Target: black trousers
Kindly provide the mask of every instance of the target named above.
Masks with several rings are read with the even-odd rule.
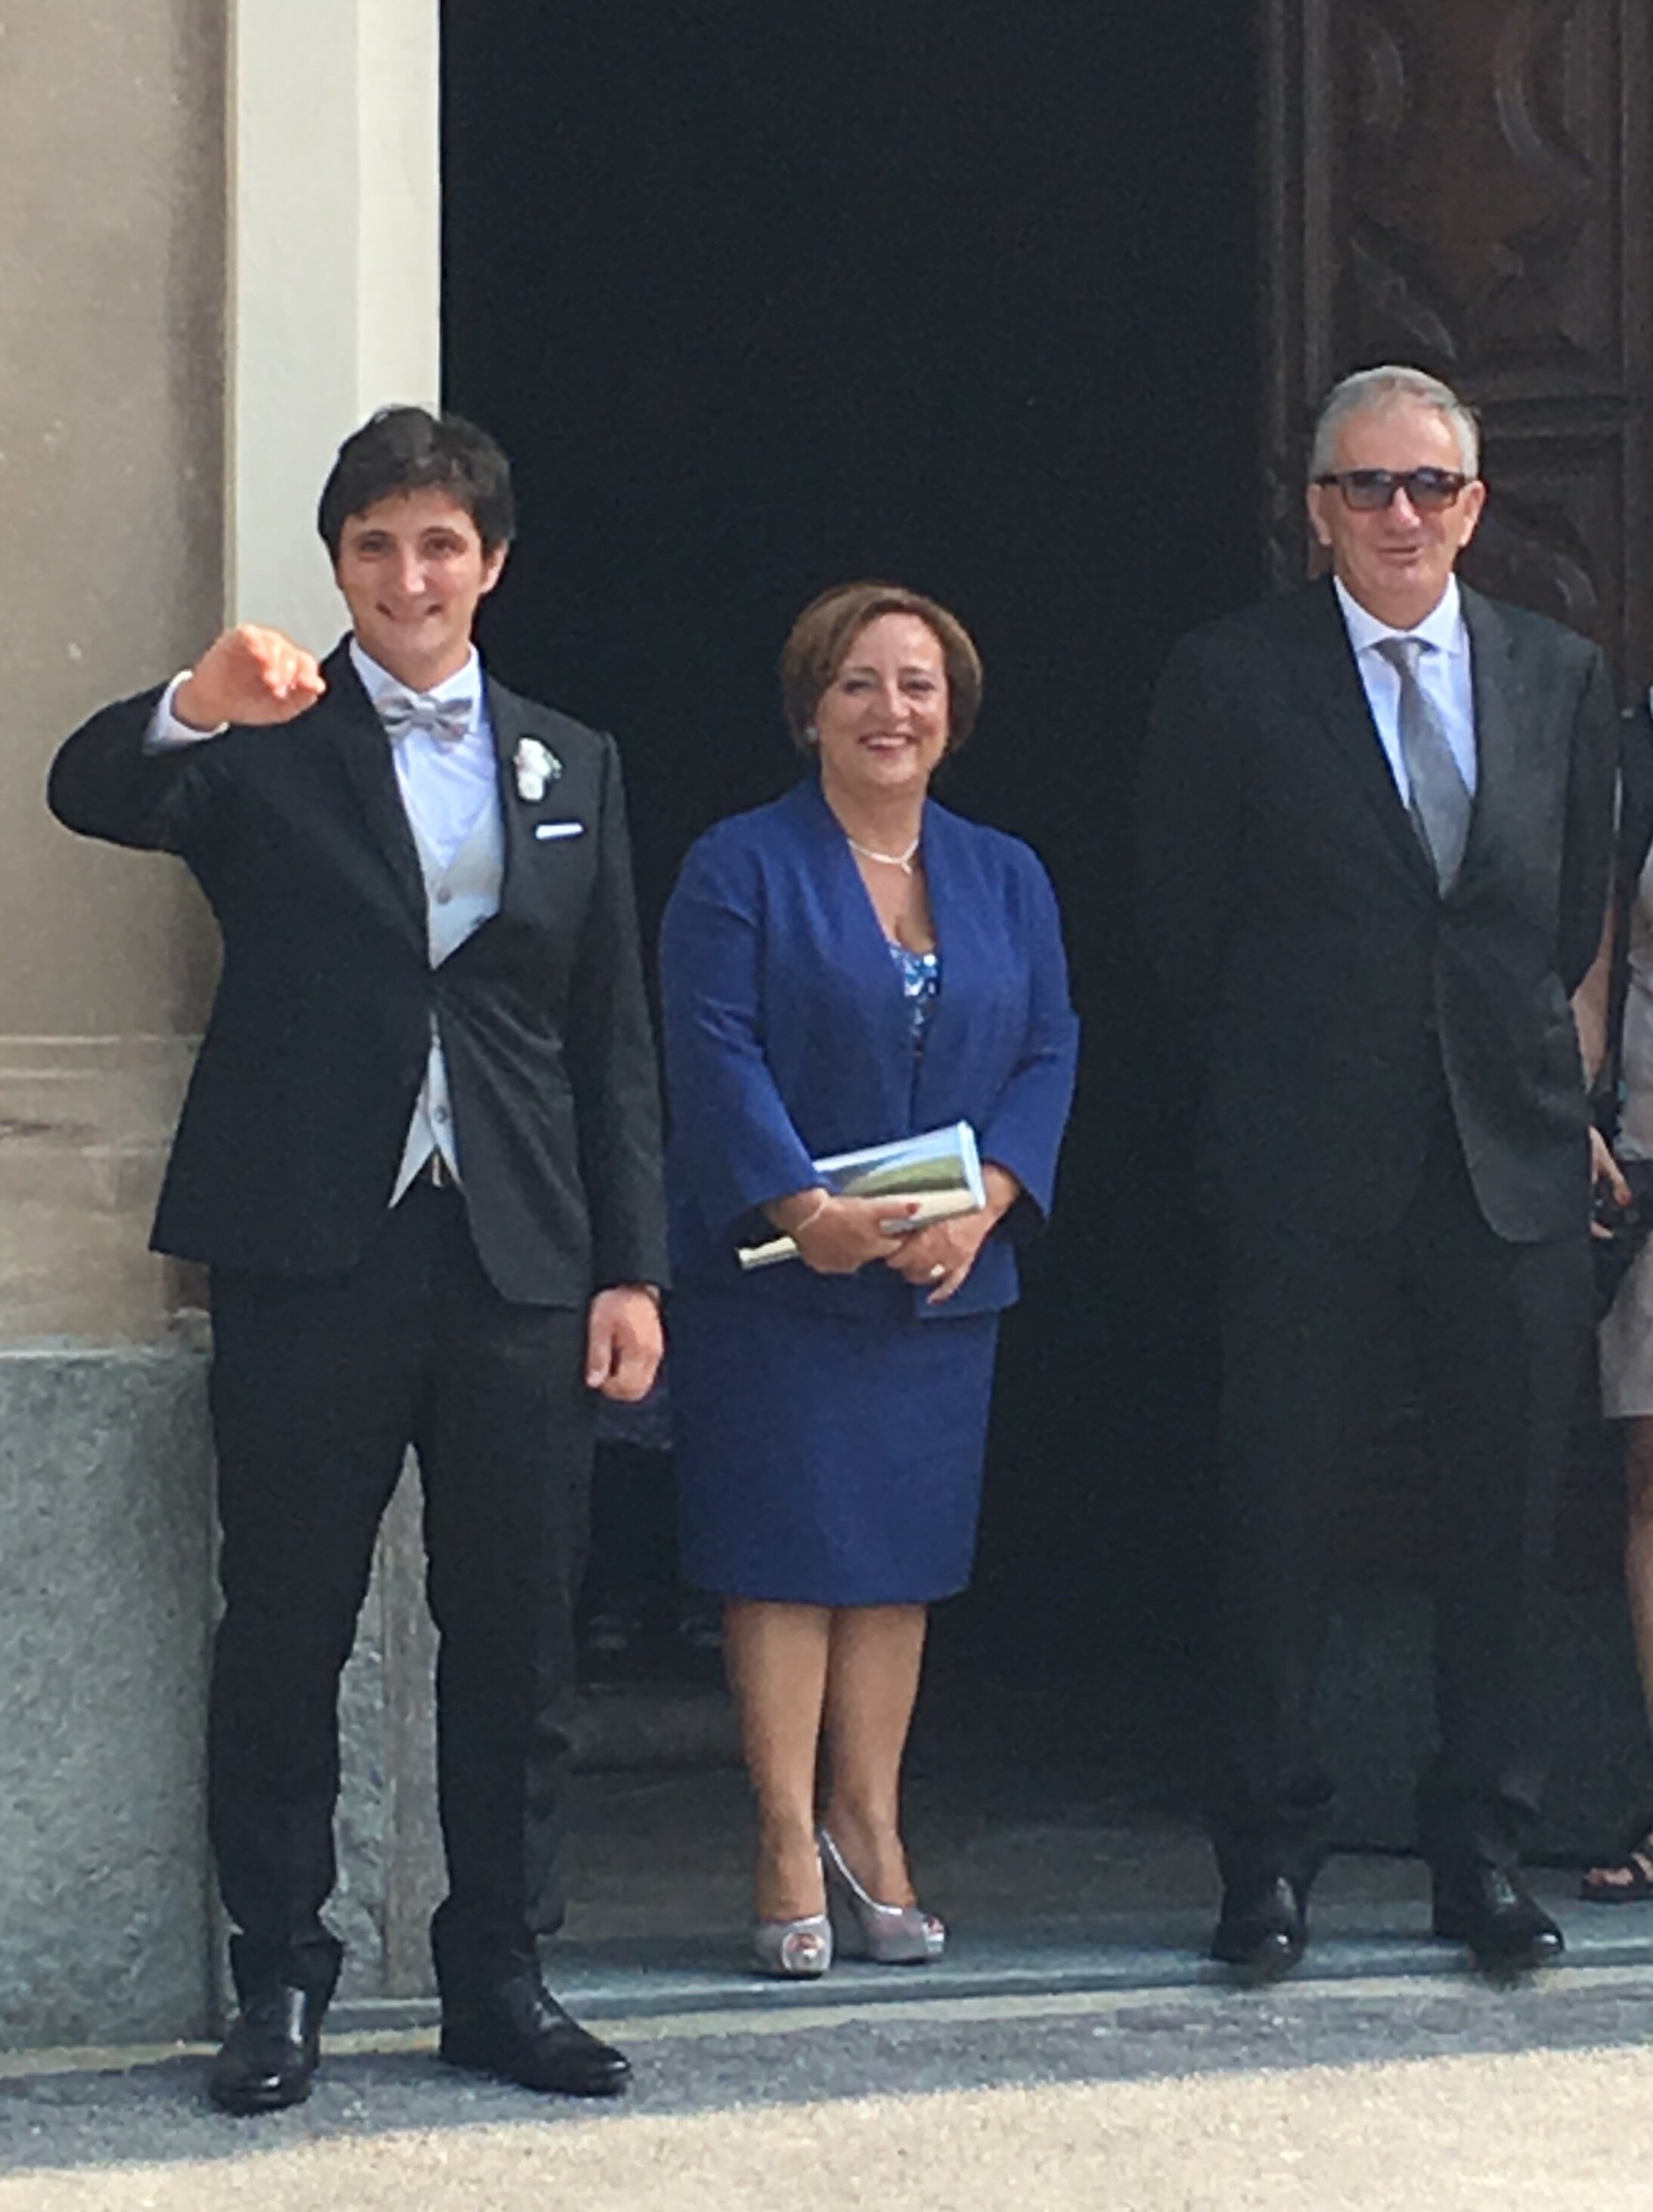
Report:
[[[1419,1843],[1437,1869],[1476,1860],[1512,1864],[1534,1817],[1545,1762],[1536,1676],[1555,1502],[1589,1320],[1588,1233],[1530,1245],[1504,1242],[1489,1229],[1474,1197],[1454,1126],[1443,1100],[1420,1185],[1404,1221],[1385,1236],[1352,1239],[1262,1221],[1234,1227],[1225,1250],[1223,1394],[1227,1778],[1213,1826],[1224,1879],[1313,1878],[1329,1841],[1333,1790],[1316,1745],[1313,1705],[1324,1620],[1329,1532],[1374,1334],[1400,1320],[1413,1335],[1425,1404],[1432,1484],[1438,1759],[1419,1788]]]
[[[593,1412],[583,1380],[584,1314],[508,1304],[492,1288],[477,1260],[459,1194],[417,1183],[390,1213],[368,1256],[347,1275],[298,1281],[220,1269],[211,1281],[215,1347],[211,1381],[225,1608],[216,1640],[210,1703],[209,1813],[222,1893],[237,1932],[231,1950],[242,1995],[277,1976],[330,1994],[342,1949],[320,1917],[335,1879],[333,1819],[339,1780],[337,1692],[370,1572],[375,1535],[410,1444],[421,1467],[429,1601],[441,1641],[436,1691],[440,1803],[450,1887],[432,1929],[441,1983],[508,1969],[563,1917],[559,1872],[574,1674],[573,1610],[586,1545]]]

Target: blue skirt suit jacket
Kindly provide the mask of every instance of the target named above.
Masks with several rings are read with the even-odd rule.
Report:
[[[927,801],[921,826],[922,860],[939,954],[940,988],[922,1052],[916,1051],[907,1000],[854,856],[812,775],[777,802],[717,824],[691,848],[665,914],[661,945],[663,1026],[672,1120],[668,1159],[675,1276],[824,1313],[870,1317],[888,1311],[892,1283],[907,1308],[937,1320],[1002,1310],[1018,1294],[1014,1245],[1038,1230],[1048,1212],[1074,1081],[1078,1038],[1055,899],[1042,863],[1022,842]],[[818,1182],[812,1159],[963,1121],[975,1127],[981,1155],[1015,1174],[1025,1194],[988,1243],[957,1297],[938,1308],[882,1266],[848,1277],[822,1277],[793,1263],[743,1277],[733,1257],[736,1244],[773,1233],[757,1209]]]
[[[927,802],[921,852],[939,949],[939,988],[921,1049],[900,975],[846,839],[811,775],[776,803],[717,824],[690,851],[665,916],[661,954],[663,1024],[672,1127],[666,1156],[675,1279],[671,1365],[686,1573],[720,1593],[828,1605],[923,1601],[963,1586],[974,1550],[997,1314],[1018,1297],[1016,1245],[1043,1224],[1074,1081],[1077,1040],[1055,900],[1043,867],[1025,844]],[[1014,1173],[1024,1194],[988,1239],[960,1291],[940,1305],[876,1261],[851,1276],[820,1276],[797,1261],[743,1275],[734,1248],[773,1233],[759,1208],[818,1182],[811,1160],[960,1121],[974,1125],[982,1156]]]

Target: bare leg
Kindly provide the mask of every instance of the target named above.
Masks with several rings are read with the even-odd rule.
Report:
[[[907,1906],[915,1901],[900,1832],[900,1769],[919,1682],[927,1616],[921,1604],[843,1608],[833,1613],[825,1692],[825,1729],[829,1749],[830,1780],[824,1823],[861,1883],[881,1903]]]
[[[1626,1493],[1626,1575],[1628,1602],[1639,1674],[1650,1717],[1653,1721],[1653,1417],[1641,1416],[1624,1422]],[[1645,1838],[1620,1861],[1592,1868],[1585,1877],[1586,1892],[1640,1891],[1653,1881],[1653,1851]]]
[[[823,1887],[814,1833],[816,1778],[833,1613],[825,1607],[728,1598],[724,1603],[725,1664],[739,1715],[745,1761],[757,1802],[759,1837],[755,1907],[760,1919],[790,1920],[819,1914],[823,1909]]]

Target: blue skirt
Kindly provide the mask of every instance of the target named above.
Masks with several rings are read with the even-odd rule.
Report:
[[[671,1390],[684,1572],[690,1583],[723,1595],[833,1607],[927,1602],[963,1589],[973,1566],[998,1323],[996,1313],[921,1322],[905,1316],[872,1322],[810,1314],[762,1297],[688,1286],[674,1293],[671,1315]]]

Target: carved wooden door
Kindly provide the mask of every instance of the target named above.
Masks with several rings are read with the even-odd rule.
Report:
[[[1301,492],[1307,430],[1320,397],[1348,369],[1386,361],[1411,362],[1447,378],[1483,416],[1490,504],[1465,571],[1489,590],[1552,614],[1597,638],[1628,688],[1653,680],[1653,44],[1649,0],[1267,0],[1265,322],[1272,353],[1267,389],[1267,520],[1272,565],[1279,581],[1302,574],[1307,556]]]

